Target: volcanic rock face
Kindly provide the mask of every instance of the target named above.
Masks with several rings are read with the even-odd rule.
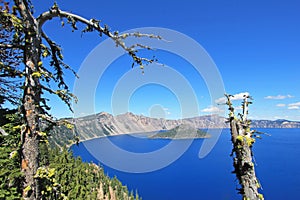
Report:
[[[210,116],[204,116],[179,120],[168,120],[160,118],[152,118],[141,115],[136,115],[132,113],[127,113],[115,116],[107,113],[101,112],[101,113],[91,116],[84,117],[75,119],[76,129],[77,133],[82,139],[86,139],[91,137],[109,135],[114,135],[128,133],[148,132],[167,129],[166,130],[171,129],[179,125],[184,124],[194,128],[223,128],[228,126],[225,122],[225,118],[216,115]]]
[[[50,139],[52,138],[58,145],[62,141],[70,140],[76,135],[78,135],[81,141],[102,136],[123,134],[130,133],[149,132],[161,130],[169,130],[178,126],[184,124],[197,129],[206,128],[228,128],[229,126],[226,122],[226,118],[215,115],[209,115],[183,119],[181,120],[171,120],[159,118],[152,118],[141,115],[136,115],[130,112],[123,114],[114,116],[105,112],[69,120],[75,123],[75,130],[69,130],[62,127],[58,127],[53,130]],[[253,120],[251,126],[253,128],[300,128],[300,122],[296,122],[285,120],[278,120],[274,121],[266,120]]]

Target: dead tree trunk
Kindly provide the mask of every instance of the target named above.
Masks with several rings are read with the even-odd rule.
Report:
[[[39,85],[39,81],[37,80],[29,73],[25,83],[25,89],[23,97],[23,113],[26,123],[26,128],[22,132],[22,170],[25,179],[23,188],[25,188],[22,195],[24,199],[39,199],[39,186],[38,179],[33,178],[35,177],[39,164],[39,109],[39,102],[40,94]],[[34,58],[27,58],[26,66],[26,70],[35,70],[37,63]]]
[[[25,121],[25,127],[22,131],[22,162],[21,169],[24,174],[23,191],[22,197],[25,199],[41,199],[40,195],[38,179],[33,178],[35,177],[39,164],[39,116],[41,108],[40,107],[41,87],[38,74],[40,64],[40,56],[41,34],[37,23],[28,6],[26,1],[16,0],[15,3],[19,10],[23,20],[23,24],[25,31],[25,44],[23,61],[25,65],[25,75],[24,92],[22,102],[22,111]]]
[[[254,136],[254,131],[250,131],[250,126],[251,122],[247,119],[248,111],[248,105],[252,103],[249,102],[250,96],[245,96],[242,105],[243,113],[239,114],[239,118],[235,115],[233,106],[231,100],[232,95],[225,95],[227,98],[227,104],[229,108],[229,119],[231,134],[231,139],[233,146],[232,154],[231,155],[233,158],[234,173],[235,173],[240,185],[241,185],[241,189],[239,189],[239,193],[243,195],[243,200],[262,200],[264,199],[263,195],[259,193],[260,184],[255,174],[255,169],[254,164],[252,160],[252,146],[255,141]]]
[[[50,109],[42,95],[43,91],[53,94],[59,97],[62,101],[68,105],[71,111],[71,101],[76,99],[74,95],[70,93],[67,85],[64,80],[63,73],[63,69],[72,69],[63,62],[63,57],[61,53],[61,48],[54,42],[41,30],[44,23],[56,17],[61,19],[65,19],[71,26],[73,30],[77,30],[76,23],[79,22],[87,26],[81,32],[95,32],[99,33],[100,37],[104,34],[113,40],[116,45],[124,49],[133,59],[133,65],[138,64],[142,70],[144,64],[155,62],[155,59],[149,59],[137,56],[137,48],[151,49],[150,47],[138,44],[127,47],[124,41],[127,37],[134,37],[138,38],[143,37],[162,39],[161,37],[152,34],[132,33],[119,34],[118,32],[111,32],[107,26],[102,27],[99,20],[93,19],[87,19],[69,12],[60,10],[56,3],[52,6],[50,10],[43,13],[37,17],[34,17],[31,5],[31,1],[27,0],[14,0],[15,5],[13,8],[18,10],[18,14],[7,14],[10,20],[15,21],[13,25],[19,28],[22,35],[19,45],[11,44],[1,46],[12,48],[17,48],[23,51],[23,62],[26,68],[20,72],[21,77],[25,77],[25,81],[23,87],[24,91],[22,101],[22,113],[25,124],[21,130],[22,148],[21,152],[22,160],[21,169],[24,175],[22,199],[41,199],[39,179],[37,172],[39,167],[39,143],[41,138],[45,135],[41,130],[39,123],[43,120],[56,124],[46,110]],[[49,57],[51,69],[49,70],[45,67],[41,61],[41,57],[45,58]],[[57,90],[51,88],[50,83],[53,80],[56,84]],[[19,37],[17,33],[13,37]],[[62,25],[65,23],[62,20]]]

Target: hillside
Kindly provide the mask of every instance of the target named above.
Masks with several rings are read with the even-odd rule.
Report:
[[[57,127],[53,129],[50,138],[50,142],[52,145],[56,144],[60,146],[66,143],[70,143],[76,133],[79,137],[80,141],[82,141],[103,136],[123,134],[129,133],[148,132],[160,130],[169,130],[181,124],[186,124],[197,129],[210,128],[228,128],[228,124],[226,122],[226,118],[215,115],[210,115],[202,116],[180,120],[173,120],[152,118],[141,115],[136,115],[131,112],[114,116],[106,112],[102,112],[97,114],[68,120],[75,124],[75,130],[70,130],[64,127]],[[252,128],[300,128],[300,122],[296,122],[285,120],[277,120],[273,121],[267,120],[252,120]]]

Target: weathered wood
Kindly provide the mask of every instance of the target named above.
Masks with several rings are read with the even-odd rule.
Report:
[[[152,34],[132,33],[128,33],[120,35],[118,32],[111,32],[107,26],[102,27],[99,20],[91,19],[87,19],[72,13],[60,10],[56,3],[47,11],[36,17],[32,14],[31,1],[25,0],[14,0],[15,5],[13,7],[19,12],[10,14],[11,18],[15,20],[18,26],[22,35],[22,40],[17,44],[1,44],[0,47],[8,49],[17,49],[21,50],[23,57],[24,70],[20,71],[20,74],[14,74],[24,78],[24,83],[22,88],[23,94],[21,112],[25,123],[24,127],[21,131],[21,137],[22,147],[21,151],[22,161],[21,169],[24,175],[22,194],[23,199],[41,199],[39,179],[36,174],[39,167],[39,145],[42,135],[40,124],[42,120],[52,121],[46,110],[51,108],[46,104],[46,100],[42,96],[43,90],[56,95],[71,108],[72,99],[76,101],[76,97],[69,92],[68,85],[64,82],[63,69],[70,69],[70,67],[63,62],[63,57],[61,53],[61,48],[54,42],[43,32],[42,27],[45,23],[53,18],[67,19],[69,24],[76,30],[76,23],[79,22],[87,26],[82,32],[97,32],[100,36],[105,35],[112,39],[116,45],[124,49],[133,59],[133,63],[137,64],[143,69],[143,63],[152,63],[155,59],[149,59],[137,56],[137,48],[143,48],[150,49],[150,47],[139,44],[131,46],[126,46],[124,40],[128,37],[147,37],[151,38],[162,39],[161,37]],[[43,64],[41,60],[42,57],[50,57],[50,65],[54,68],[49,70]],[[54,81],[57,85],[58,89],[54,90],[49,86],[50,81]],[[17,33],[15,37],[19,37]],[[51,73],[54,69],[55,73]]]
[[[248,114],[248,105],[252,103],[247,100],[251,97],[245,96],[242,104],[243,112],[240,116],[240,118],[235,117],[234,108],[231,102],[231,95],[225,95],[227,98],[227,104],[229,108],[229,118],[231,134],[231,139],[233,147],[232,153],[233,159],[234,172],[241,186],[241,189],[239,189],[239,193],[243,196],[243,200],[262,200],[264,199],[263,195],[259,193],[260,184],[256,176],[255,172],[255,168],[254,164],[252,160],[252,146],[255,141],[253,137],[253,131],[250,130],[250,122],[247,118]]]
[[[41,89],[40,85],[39,78],[33,76],[33,73],[39,71],[40,52],[41,34],[36,21],[30,10],[26,1],[19,0],[15,0],[15,3],[19,10],[22,17],[25,30],[25,44],[23,61],[25,65],[25,74],[26,74],[24,86],[24,90],[22,102],[22,111],[26,124],[26,129],[22,133],[22,162],[21,169],[24,175],[23,190],[22,198],[27,199],[40,199],[40,195],[38,179],[33,178],[39,166],[39,140],[38,136],[39,128],[39,119],[38,115],[40,112],[39,104],[40,104]]]

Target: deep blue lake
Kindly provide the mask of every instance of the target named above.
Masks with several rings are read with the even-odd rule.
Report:
[[[100,162],[93,156],[89,152],[86,147],[89,145],[101,145],[104,140],[99,138],[80,143],[78,146],[74,145],[71,148],[75,156],[80,156],[86,162],[93,162],[102,166],[105,172],[111,177],[115,176],[125,185],[131,190],[138,191],[139,195],[145,200],[181,200],[185,199],[194,200],[228,200],[241,199],[236,190],[238,186],[235,175],[231,173],[233,171],[232,160],[230,156],[231,150],[230,134],[229,129],[224,129],[217,143],[209,154],[201,160],[198,156],[199,151],[204,139],[195,139],[185,153],[178,159],[167,167],[152,172],[142,173],[131,173],[119,171],[109,167]],[[299,199],[300,183],[300,129],[258,129],[269,134],[272,136],[263,135],[261,140],[258,139],[253,148],[256,164],[256,173],[264,190],[260,192],[264,194],[265,199],[275,200],[280,199]],[[110,141],[119,147],[125,150],[138,153],[149,152],[154,151],[163,147],[168,144],[171,140],[157,139],[153,140],[145,137],[139,137],[128,135],[121,135],[109,137]],[[176,141],[180,145],[182,141]],[[116,155],[108,155],[113,158]]]

